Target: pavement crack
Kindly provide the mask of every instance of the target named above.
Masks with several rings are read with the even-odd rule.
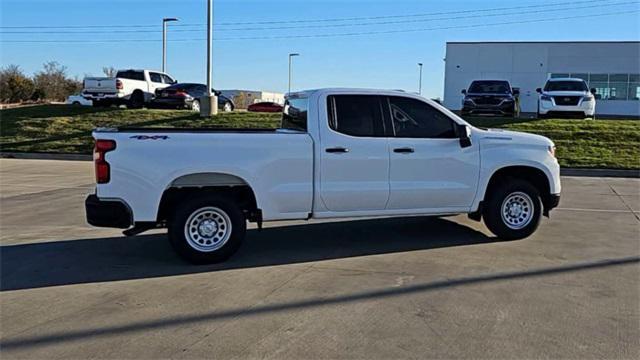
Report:
[[[633,214],[636,219],[640,222],[640,215],[639,213],[634,211],[632,207],[627,203],[622,195],[618,193],[615,189],[611,184],[607,183],[607,185],[611,190],[625,206]]]

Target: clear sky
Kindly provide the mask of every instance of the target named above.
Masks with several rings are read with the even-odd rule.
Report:
[[[517,1],[477,0],[420,1],[416,0],[214,0],[214,17],[216,25],[214,47],[214,87],[221,89],[238,88],[285,92],[287,85],[287,54],[294,51],[301,54],[294,62],[293,89],[341,86],[402,89],[418,91],[418,62],[424,63],[423,94],[432,97],[442,97],[445,45],[446,41],[547,41],[640,40],[640,6],[637,0],[570,1],[566,0],[521,0]],[[181,20],[169,28],[167,71],[180,81],[205,82],[205,44],[205,36],[206,0],[114,0],[110,1],[78,0],[1,0],[0,59],[2,65],[16,64],[30,74],[40,69],[44,62],[54,60],[68,67],[69,74],[75,76],[102,75],[101,67],[161,69],[161,18],[176,17]],[[291,38],[291,36],[381,32],[391,33],[329,37]],[[358,18],[354,20],[311,21],[322,19],[339,19]],[[248,37],[273,37],[273,39],[237,39]],[[55,41],[17,43],[13,41]]]

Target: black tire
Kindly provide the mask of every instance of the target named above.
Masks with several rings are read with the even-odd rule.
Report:
[[[219,195],[207,195],[187,199],[178,206],[169,224],[168,231],[170,243],[179,255],[186,260],[194,264],[206,264],[222,262],[232,256],[239,248],[244,238],[246,231],[246,221],[244,215],[233,199]],[[223,227],[224,224],[230,223],[230,233],[226,240],[220,238],[221,244],[217,248],[211,237],[204,236],[200,231],[201,226],[193,225],[190,231],[185,225],[188,221],[193,224],[200,217],[195,214],[206,214],[207,211],[215,211],[222,219],[219,224],[215,217],[207,216],[200,220],[200,224],[207,219],[217,224],[214,230],[208,229],[216,234],[212,235],[217,237],[220,231],[229,230],[229,226]],[[198,233],[197,238],[187,235],[188,231]],[[198,249],[194,246],[200,246],[206,249]],[[212,239],[211,245],[205,242]],[[228,219],[224,219],[225,213]]]
[[[233,104],[230,102],[225,102],[223,105],[223,111],[226,112],[232,112],[234,109]]]
[[[130,97],[128,102],[127,107],[131,109],[139,109],[143,107],[144,105],[144,94],[139,90],[135,90]]]
[[[542,214],[542,202],[539,192],[535,187],[525,180],[513,178],[506,178],[488,190],[487,196],[483,205],[483,215],[484,221],[489,230],[499,238],[506,240],[522,239],[531,235],[538,228]],[[510,203],[516,207],[513,212],[506,212],[503,217],[503,209]],[[507,222],[512,220],[512,224]]]
[[[103,108],[108,106],[106,102],[102,100],[93,100],[92,102],[92,106],[98,108]]]
[[[74,106],[79,106],[82,104],[78,101],[75,101],[71,104]]]

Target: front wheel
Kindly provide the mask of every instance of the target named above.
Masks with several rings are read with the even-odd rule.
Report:
[[[200,101],[196,99],[195,101],[194,99],[191,105],[191,110],[194,112],[200,112]]]
[[[509,178],[491,188],[483,207],[483,217],[486,225],[493,234],[502,239],[509,240],[526,238],[532,234],[537,228],[540,222],[542,214],[542,204],[539,192],[535,187],[528,182],[520,179]]]
[[[233,105],[229,102],[225,102],[223,106],[223,111],[225,112],[229,112],[233,111]]]
[[[168,233],[171,244],[178,254],[186,260],[195,264],[204,264],[222,262],[234,254],[240,246],[246,231],[246,221],[242,212],[232,199],[217,194],[188,199],[179,205],[169,225]]]

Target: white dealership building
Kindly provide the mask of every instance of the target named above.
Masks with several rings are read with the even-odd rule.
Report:
[[[457,110],[461,109],[462,89],[466,89],[473,80],[483,79],[508,80],[513,87],[520,89],[521,112],[536,113],[538,100],[536,88],[542,88],[548,78],[569,77],[585,79],[590,87],[597,90],[596,114],[604,115],[640,116],[640,42],[634,41],[592,42],[448,42],[446,46],[444,97],[444,105],[450,109]]]

